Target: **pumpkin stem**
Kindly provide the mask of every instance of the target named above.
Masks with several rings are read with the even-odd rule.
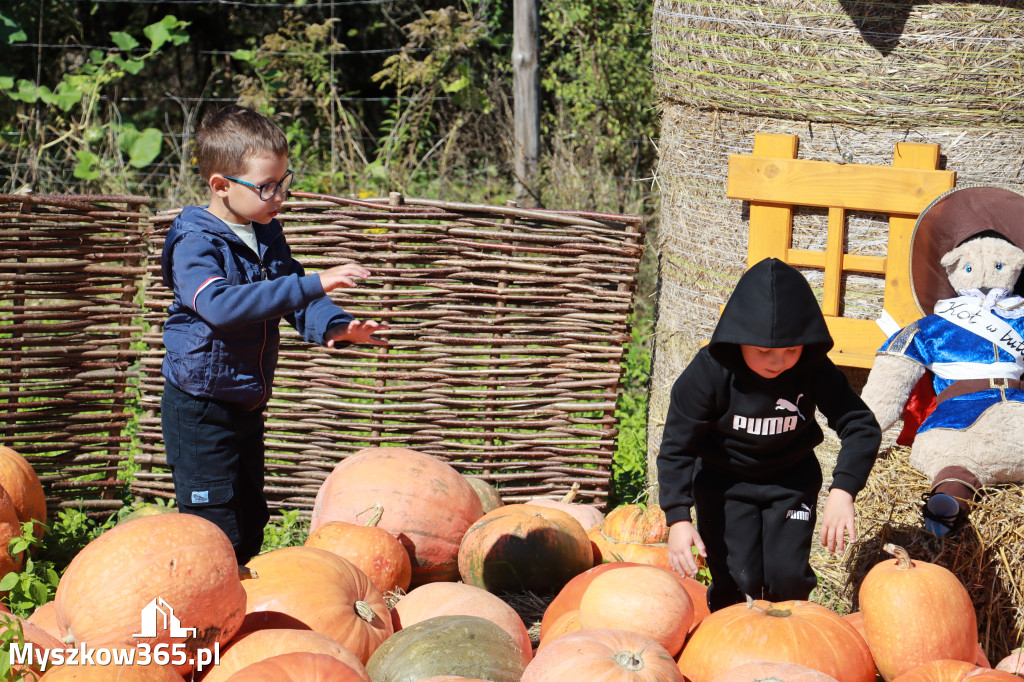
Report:
[[[907,550],[892,543],[885,543],[882,548],[885,551],[896,558],[897,564],[897,568],[901,570],[906,570],[914,566]]]
[[[626,651],[617,652],[613,657],[616,664],[631,672],[636,672],[641,671],[644,667],[644,663],[637,653]]]
[[[375,503],[372,507],[363,511],[374,511],[370,518],[365,524],[365,526],[372,527],[376,527],[380,520],[381,520],[384,509],[383,505],[380,503]]]
[[[371,606],[366,601],[356,601],[354,605],[355,610],[358,616],[368,623],[372,623],[377,617]]]
[[[253,579],[257,579],[259,575],[255,571],[244,565],[238,565],[238,570],[239,580]]]
[[[560,501],[560,502],[565,504],[572,503],[580,487],[578,482],[573,482],[573,483],[570,489]]]

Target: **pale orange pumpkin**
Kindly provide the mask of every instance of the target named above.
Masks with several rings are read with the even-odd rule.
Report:
[[[362,682],[368,679],[334,657],[324,654],[296,652],[270,657],[250,665],[229,677],[229,682]]]
[[[10,496],[16,509],[19,521],[23,523],[29,520],[35,520],[34,532],[37,537],[42,537],[47,516],[46,498],[40,480],[31,465],[26,458],[10,448],[0,445],[0,483]]]
[[[862,581],[858,594],[867,642],[880,674],[885,680],[890,681],[907,671],[931,660],[952,659],[973,663],[977,657],[977,629],[975,612],[967,590],[955,575],[943,567],[924,561],[912,561],[904,549],[887,543],[884,548],[897,557],[874,565]]]
[[[442,676],[434,676],[427,678],[422,678],[417,682],[488,682],[488,681],[475,678],[468,678],[457,676],[444,675]]]
[[[151,645],[183,643],[190,659],[197,650],[225,644],[237,631],[245,614],[245,597],[233,548],[225,533],[210,521],[190,514],[166,514],[142,518],[115,526],[86,545],[72,560],[59,582],[55,598],[58,626],[73,644],[87,643],[91,647],[134,647],[143,642]],[[157,637],[134,637],[140,630],[140,616],[145,609],[171,609],[183,628],[196,628],[188,637],[171,637],[169,629],[157,629]],[[175,668],[184,675],[193,667],[186,663]]]
[[[466,532],[458,551],[458,569],[464,582],[494,592],[527,590],[539,593],[561,589],[569,580],[593,565],[591,545],[581,525],[573,518],[560,510],[523,504],[511,504],[493,510],[474,523]]]
[[[629,680],[633,682],[682,682],[683,678],[670,654],[657,642],[639,633],[622,630],[591,630],[581,629],[561,636],[539,651],[522,676],[521,682],[565,682],[569,680]]]
[[[457,558],[459,545],[467,529],[484,514],[480,499],[466,479],[447,463],[433,456],[402,448],[369,448],[360,451],[339,463],[324,482],[317,493],[311,520],[311,532],[331,521],[358,523],[358,515],[379,502],[385,510],[379,526],[396,536],[409,554],[412,568],[412,586],[436,581],[457,580],[459,576]]]
[[[578,608],[574,610],[564,611],[560,616],[551,623],[549,627],[540,637],[537,649],[539,651],[556,639],[568,633],[582,629],[580,623],[580,612]]]
[[[245,581],[246,605],[246,621],[259,621],[266,614],[281,614],[288,620],[294,620],[333,639],[354,653],[364,663],[378,646],[393,633],[391,617],[380,593],[365,574],[347,560],[328,551],[312,547],[298,546],[281,548],[255,557],[247,566],[258,575],[258,579]]]
[[[481,588],[469,584],[444,582],[425,584],[414,589],[400,599],[394,606],[391,613],[395,631],[436,616],[455,615],[469,615],[482,617],[496,624],[509,634],[523,652],[524,665],[532,661],[532,646],[528,631],[521,617],[512,607],[499,597]]]
[[[657,641],[673,656],[681,651],[693,620],[694,607],[688,594],[670,570],[652,566],[635,566],[605,572],[595,577],[582,596],[579,609],[580,629],[621,629],[635,631]]]
[[[1024,646],[1014,650],[996,664],[995,669],[1020,676],[1024,676]]]
[[[39,656],[52,649],[59,649],[63,650],[65,646],[60,640],[28,620],[9,613],[2,613],[0,617],[0,635],[20,629],[21,633],[20,641],[24,644],[32,644],[33,659],[24,664],[14,664],[11,670],[15,672],[23,672],[27,675],[26,679],[34,679],[27,671],[31,670],[36,671],[40,668],[36,663]]]
[[[602,524],[605,518],[603,513],[596,506],[574,502],[579,489],[579,482],[574,482],[567,493],[561,498],[557,500],[543,497],[535,497],[526,502],[530,504],[558,509],[567,513],[578,521],[586,531]]]
[[[203,682],[224,682],[235,674],[254,664],[269,658],[293,653],[320,654],[332,657],[344,664],[358,675],[358,679],[371,682],[363,664],[356,655],[328,636],[311,630],[283,629],[263,629],[236,636],[221,653],[218,665],[210,668],[203,678]]]
[[[906,670],[895,679],[901,682],[961,682],[967,674],[980,668],[971,663],[963,661],[950,659],[935,659]]]
[[[378,504],[371,508],[369,519],[362,525],[341,521],[334,521],[323,524],[309,534],[305,545],[330,551],[350,561],[367,575],[381,593],[409,590],[411,579],[411,564],[408,553],[400,541],[389,532],[377,526],[384,512],[383,506]]]
[[[57,610],[55,601],[51,601],[37,607],[28,618],[28,620],[58,640],[62,638],[66,633],[61,632],[57,623]]]
[[[568,611],[578,610],[581,598],[592,581],[599,575],[609,570],[632,566],[643,566],[648,564],[629,562],[612,562],[597,565],[578,575],[568,582],[545,609],[541,623],[540,635],[542,639],[549,628],[557,620]],[[677,579],[687,592],[694,607],[694,616],[690,631],[692,632],[709,613],[706,598],[707,587],[692,578],[681,576],[673,571],[672,575]]]
[[[822,672],[796,663],[786,662],[759,661],[746,663],[728,670],[714,679],[713,682],[765,682],[769,680],[773,682],[836,682],[834,678]]]
[[[40,682],[182,682],[184,678],[175,671],[173,667],[152,665],[145,666],[109,665],[65,665],[50,667],[40,679]]]
[[[679,669],[690,682],[709,682],[734,667],[750,662],[765,661],[797,663],[820,671],[842,682],[875,682],[875,667],[866,643],[853,627],[837,614],[819,605],[804,601],[786,601],[775,603],[752,600],[748,603],[729,606],[710,614],[693,633],[679,657]]]

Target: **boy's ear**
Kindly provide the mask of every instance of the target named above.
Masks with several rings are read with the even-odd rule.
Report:
[[[225,178],[222,174],[214,173],[208,178],[207,183],[213,193],[222,198],[227,195],[230,185],[230,181]]]

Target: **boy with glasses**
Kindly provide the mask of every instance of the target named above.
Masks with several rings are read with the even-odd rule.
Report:
[[[217,524],[232,542],[240,565],[259,553],[269,513],[264,493],[264,409],[270,396],[278,356],[280,318],[284,317],[307,341],[332,347],[337,343],[387,344],[372,334],[387,328],[376,321],[360,321],[331,302],[326,293],[371,275],[367,269],[353,262],[308,275],[292,256],[277,218],[294,175],[288,167],[287,141],[279,127],[258,112],[231,105],[205,117],[196,135],[198,169],[211,194],[208,207],[185,207],[169,229],[162,255],[162,279],[175,293],[163,331],[166,354],[161,369],[166,381],[161,408],[167,461],[172,473],[179,512],[197,514]]]

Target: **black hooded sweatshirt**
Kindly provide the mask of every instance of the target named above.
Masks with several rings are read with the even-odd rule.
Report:
[[[669,524],[691,519],[693,477],[697,458],[701,465],[749,481],[775,481],[809,456],[824,437],[814,412],[819,409],[842,442],[830,488],[840,488],[854,496],[864,487],[881,443],[881,431],[871,411],[849,385],[846,377],[825,355],[833,344],[817,300],[803,275],[780,260],[768,258],[756,264],[741,277],[720,318],[709,344],[700,350],[674,383],[657,465],[661,504]],[[772,348],[804,346],[797,364],[773,379],[762,378],[748,368],[741,355],[740,344]]]

